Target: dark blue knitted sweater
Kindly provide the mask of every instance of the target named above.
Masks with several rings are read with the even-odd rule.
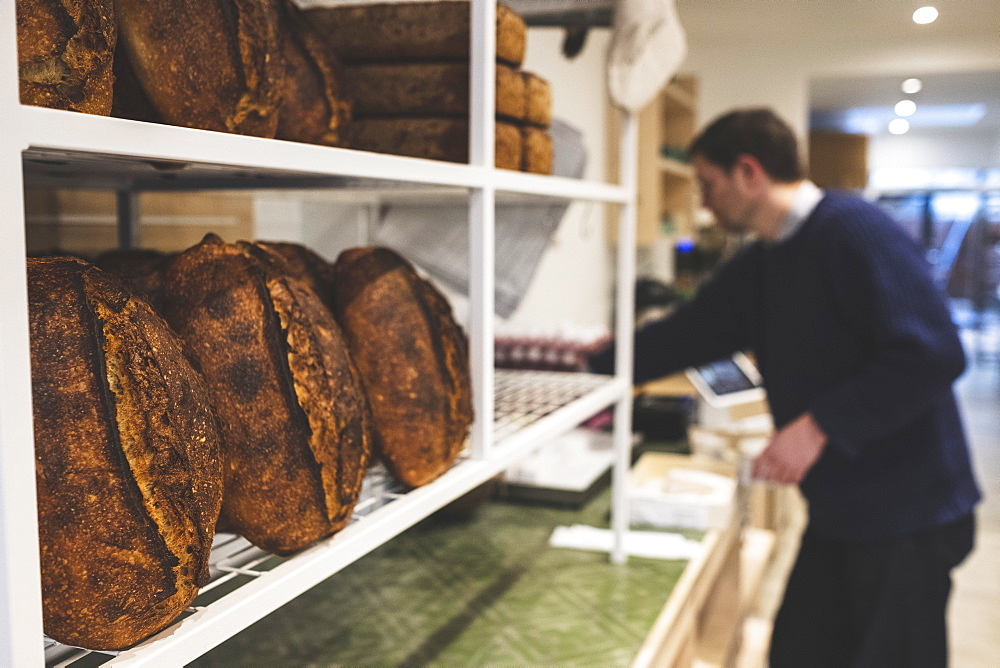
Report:
[[[748,350],[755,355],[763,377],[776,427],[781,427],[808,410],[830,439],[825,451],[800,486],[809,504],[810,529],[832,537],[866,539],[905,534],[956,520],[970,513],[981,496],[973,476],[963,429],[951,387],[966,365],[962,347],[944,300],[932,281],[920,249],[881,209],[857,197],[829,191],[794,236],[780,243],[756,242],[721,267],[692,300],[667,318],[636,333],[636,382],[641,382]],[[595,370],[610,370],[612,350],[593,360]]]

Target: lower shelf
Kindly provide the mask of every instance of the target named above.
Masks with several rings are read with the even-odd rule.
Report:
[[[425,666],[429,668],[464,666],[625,666],[636,651],[685,565],[685,561],[632,558],[625,565],[611,563],[606,552],[551,547],[549,540],[555,527],[582,524],[606,528],[611,495],[606,485],[597,496],[579,508],[531,505],[491,499],[473,506],[451,507],[419,524],[192,663],[190,668],[225,668],[250,664],[265,666]]]
[[[378,466],[369,473],[351,524],[337,534],[289,558],[279,558],[255,548],[239,536],[219,534],[211,558],[213,581],[205,587],[190,609],[169,628],[132,648],[115,653],[92,652],[47,641],[46,665],[67,666],[88,655],[88,665],[105,653],[109,665],[182,665],[194,659],[451,502],[499,474],[516,461],[630,393],[630,386],[611,377],[576,373],[497,370],[495,386],[495,443],[485,459],[461,458],[445,475],[427,486],[411,490],[402,489]]]

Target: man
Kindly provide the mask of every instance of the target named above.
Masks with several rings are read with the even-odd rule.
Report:
[[[809,522],[773,629],[771,666],[946,666],[945,612],[951,584],[950,572],[972,549],[975,504],[980,499],[951,385],[964,369],[964,354],[945,301],[932,282],[920,249],[878,207],[846,193],[821,191],[803,176],[794,133],[770,110],[742,110],[718,118],[691,144],[689,151],[705,204],[725,230],[756,233],[756,241],[718,269],[693,299],[668,317],[636,332],[635,376],[638,383],[747,350],[755,354],[767,391],[777,432],[752,466],[756,479],[799,484],[809,506]],[[613,349],[593,359],[594,370],[611,370]]]

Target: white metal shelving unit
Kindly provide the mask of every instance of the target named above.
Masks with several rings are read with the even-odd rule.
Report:
[[[442,478],[412,491],[395,490],[380,473],[372,472],[352,523],[336,535],[286,560],[263,554],[236,536],[219,536],[213,555],[214,580],[186,615],[158,635],[109,659],[113,664],[177,666],[192,660],[463,494],[485,482],[528,453],[610,405],[616,409],[613,525],[620,537],[627,526],[624,485],[630,456],[632,287],[634,280],[636,127],[633,116],[624,117],[619,185],[494,170],[494,110],[495,0],[472,0],[470,164],[462,165],[232,135],[22,106],[18,100],[15,0],[0,0],[0,208],[4,243],[0,245],[0,475],[0,666],[70,665],[83,651],[43,641],[35,492],[25,263],[24,186],[68,183],[113,189],[177,187],[176,179],[193,188],[253,187],[438,189],[467,193],[470,215],[470,344],[475,420],[467,453]],[[619,342],[616,376],[493,371],[494,211],[498,193],[502,195],[587,200],[620,205],[617,266],[616,335]],[[524,393],[543,397],[517,413],[509,413],[508,392]],[[620,539],[611,558],[624,560]]]

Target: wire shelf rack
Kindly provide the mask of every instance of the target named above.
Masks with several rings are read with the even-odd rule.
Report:
[[[612,379],[607,376],[570,372],[495,370],[494,442],[502,449],[504,440],[589,394],[607,387]],[[267,575],[269,571],[295,560],[297,556],[279,557],[254,546],[241,536],[229,533],[218,533],[215,538],[210,559],[210,582],[202,588],[190,607],[179,616],[173,626],[217,603],[224,603],[225,597],[251,582]],[[366,520],[378,511],[406,498],[414,492],[396,481],[382,464],[375,464],[367,473],[359,499],[348,526],[358,525],[362,530]],[[91,650],[65,645],[45,637],[45,665],[53,668],[70,667],[77,663],[90,666],[113,660],[120,652]],[[455,467],[474,462],[465,450],[458,458]]]

